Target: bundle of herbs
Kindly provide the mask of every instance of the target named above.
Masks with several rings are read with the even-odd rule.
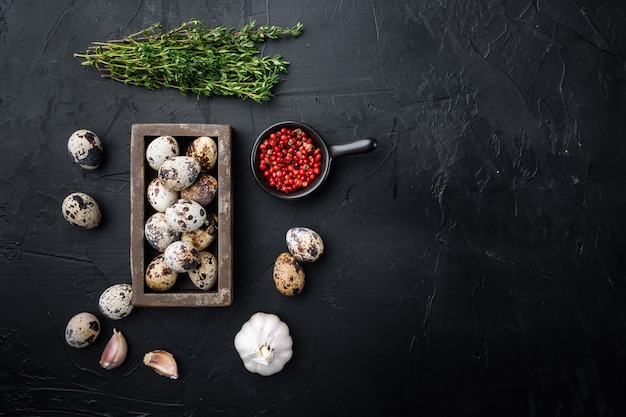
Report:
[[[256,27],[254,20],[240,29],[222,27],[208,28],[201,22],[195,19],[184,23],[180,26],[164,33],[159,23],[122,39],[102,42],[92,42],[88,49],[73,56],[83,59],[82,65],[91,66],[105,72],[102,76],[118,81],[151,89],[165,87],[179,89],[183,94],[192,93],[201,96],[235,96],[245,99],[249,98],[257,102],[269,100],[272,96],[271,90],[279,80],[279,73],[286,73],[289,62],[283,59],[281,55],[261,56],[256,44],[269,39],[277,39],[284,36],[299,36],[303,28],[301,22],[290,28],[264,25]]]

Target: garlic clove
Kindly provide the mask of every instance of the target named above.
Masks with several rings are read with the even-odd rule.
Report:
[[[117,331],[116,329],[113,329],[113,334],[104,349],[99,363],[101,367],[108,370],[116,368],[123,363],[127,355],[128,348],[126,340],[122,333]]]
[[[172,354],[163,350],[155,350],[144,355],[143,363],[153,369],[157,373],[163,376],[169,377],[171,379],[178,379],[178,371],[177,364]]]

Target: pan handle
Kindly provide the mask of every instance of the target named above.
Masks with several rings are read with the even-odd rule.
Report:
[[[331,158],[337,158],[346,155],[364,153],[370,152],[377,148],[378,144],[377,140],[374,138],[363,138],[349,143],[338,145],[333,145],[329,146],[329,153]]]

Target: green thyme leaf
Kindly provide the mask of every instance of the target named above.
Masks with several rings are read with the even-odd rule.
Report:
[[[267,25],[255,27],[255,20],[239,29],[223,27],[207,28],[200,20],[193,19],[170,31],[163,32],[159,23],[122,39],[102,42],[92,42],[88,49],[73,56],[83,59],[82,65],[91,66],[103,72],[102,76],[127,84],[136,85],[153,90],[161,87],[179,89],[183,94],[192,93],[201,96],[235,96],[260,102],[268,100],[273,96],[271,90],[279,81],[279,73],[286,73],[288,62],[279,55],[261,57],[256,45],[268,39],[278,39],[285,36],[300,36],[304,26],[300,23],[288,28]]]

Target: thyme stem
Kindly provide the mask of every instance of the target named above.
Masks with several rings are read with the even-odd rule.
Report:
[[[260,56],[256,44],[266,40],[289,36],[297,37],[302,33],[303,25],[299,23],[289,28],[273,26],[258,26],[252,21],[238,30],[221,26],[206,28],[200,20],[193,19],[170,31],[162,32],[160,23],[121,39],[92,42],[88,49],[73,55],[83,60],[81,64],[93,67],[104,72],[101,76],[128,84],[140,86],[153,90],[161,87],[179,89],[183,94],[192,93],[201,96],[235,96],[260,102],[268,100],[273,96],[271,90],[279,80],[279,73],[286,73],[289,62],[283,59],[281,55]]]

